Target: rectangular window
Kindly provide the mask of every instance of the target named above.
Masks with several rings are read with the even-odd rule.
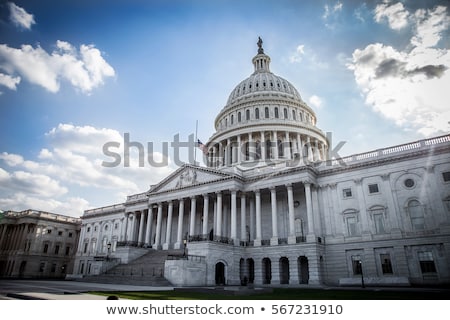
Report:
[[[115,223],[115,229],[117,230],[119,226],[119,224],[117,223]]]
[[[378,184],[370,184],[368,185],[369,191],[370,194],[374,193],[378,193],[379,191]]]
[[[44,272],[45,268],[45,262],[41,262],[39,266],[39,272]]]
[[[44,244],[44,246],[43,253],[47,253],[48,251],[49,244],[48,246],[48,244]]]
[[[88,245],[87,241],[85,244],[84,242],[84,246],[83,253],[87,253]]]
[[[358,235],[357,226],[357,221],[356,217],[347,217],[346,219],[348,235],[350,236],[354,236]]]
[[[66,256],[70,254],[70,248],[71,247],[67,246],[65,252],[65,254]]]
[[[47,229],[47,234],[51,234],[52,230],[51,229]]]
[[[52,263],[51,270],[52,273],[55,273],[56,269],[56,263]]]
[[[384,274],[393,274],[393,271],[390,256],[389,254],[380,254],[380,258],[382,270],[383,275]]]
[[[351,188],[345,188],[347,189],[343,189],[343,196],[344,198],[348,198],[352,197],[352,192]]]
[[[362,273],[362,264],[360,256],[352,256],[352,265],[353,275],[361,275]]]
[[[54,252],[56,255],[59,254],[60,245],[59,247],[59,245],[55,245],[55,251]]]
[[[379,214],[374,214],[373,217],[374,222],[375,226],[375,230],[377,234],[381,234],[385,233],[384,222],[384,217],[382,213],[377,213]]]
[[[444,182],[449,182],[450,180],[450,171],[446,171],[448,172],[443,172],[442,174]]]
[[[73,235],[72,232],[69,232],[68,235],[69,238],[72,238]]]
[[[428,251],[424,252],[418,252],[418,256],[421,270],[422,273],[436,273],[436,269],[434,261],[432,252]]]
[[[62,231],[58,231],[58,236],[62,236],[63,234],[63,232]]]

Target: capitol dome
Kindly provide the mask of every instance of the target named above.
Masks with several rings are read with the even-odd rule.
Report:
[[[252,59],[254,71],[249,77],[242,81],[232,90],[226,104],[215,118],[215,126],[216,132],[209,140],[207,144],[208,152],[208,165],[214,167],[225,167],[271,161],[281,161],[304,158],[305,160],[314,161],[324,159],[328,148],[326,137],[322,131],[315,126],[317,121],[315,113],[302,99],[296,88],[288,81],[270,71],[270,57],[264,53],[261,37],[259,38],[257,55]]]

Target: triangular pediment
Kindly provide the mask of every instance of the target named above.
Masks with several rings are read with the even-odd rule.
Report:
[[[156,185],[151,188],[149,192],[150,194],[186,188],[193,186],[214,182],[231,178],[234,176],[228,173],[222,172],[214,169],[201,167],[185,164],[166,178]]]

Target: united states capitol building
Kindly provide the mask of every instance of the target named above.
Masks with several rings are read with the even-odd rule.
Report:
[[[167,252],[159,274],[175,286],[252,285],[295,286],[321,285],[405,285],[450,284],[450,134],[335,159],[329,157],[331,147],[325,133],[316,126],[317,119],[314,110],[304,102],[296,88],[288,81],[270,71],[270,59],[259,40],[257,54],[252,60],[254,72],[236,86],[215,119],[215,132],[203,146],[206,166],[185,164],[145,192],[128,196],[124,203],[84,211],[73,276],[83,277],[98,276],[125,267],[144,257]],[[144,266],[134,274],[144,275],[149,272]]]

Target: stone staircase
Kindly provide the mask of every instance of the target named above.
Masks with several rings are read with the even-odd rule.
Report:
[[[80,281],[99,283],[120,284],[149,286],[171,286],[172,284],[164,278],[164,264],[169,255],[182,255],[184,250],[157,250],[149,249],[149,252],[127,264],[120,264],[116,266],[104,273],[99,275],[86,276]]]

